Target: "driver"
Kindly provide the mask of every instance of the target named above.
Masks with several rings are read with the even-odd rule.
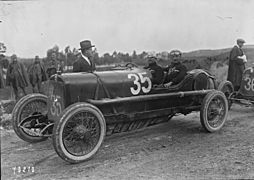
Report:
[[[169,87],[173,85],[175,85],[181,82],[187,74],[187,68],[182,64],[180,60],[181,60],[181,55],[182,55],[181,51],[177,50],[172,50],[169,55],[172,60],[172,63],[163,70],[167,72],[167,75],[165,79],[164,86],[168,88]]]
[[[148,59],[147,62],[148,63],[147,66],[144,67],[144,69],[148,69],[150,70],[152,75],[152,79],[151,80],[153,85],[158,85],[163,83],[162,80],[163,82],[163,77],[164,75],[162,67],[158,65],[156,61],[157,61],[157,58],[154,56],[148,56],[147,59]]]

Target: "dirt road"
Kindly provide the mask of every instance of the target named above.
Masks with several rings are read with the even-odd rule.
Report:
[[[250,178],[254,179],[254,109],[234,105],[229,114],[228,120],[222,130],[213,134],[204,132],[199,121],[199,114],[195,113],[185,116],[178,116],[173,118],[170,122],[153,127],[134,132],[121,134],[107,137],[99,151],[94,158],[89,161],[79,164],[69,164],[58,157],[54,150],[50,139],[42,143],[32,144],[27,143],[19,139],[13,131],[1,130],[1,161],[2,179],[25,179],[29,180],[68,179],[166,179],[227,179]]]

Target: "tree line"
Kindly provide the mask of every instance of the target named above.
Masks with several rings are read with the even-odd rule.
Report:
[[[122,65],[131,62],[143,67],[147,62],[146,57],[151,54],[157,57],[159,65],[165,66],[170,63],[170,59],[167,52],[161,52],[157,53],[153,52],[147,52],[143,51],[143,52],[138,54],[135,50],[131,53],[125,53],[121,52],[113,51],[113,53],[105,53],[100,56],[95,50],[94,61],[96,65]],[[77,48],[71,48],[70,46],[66,46],[62,51],[59,47],[60,46],[56,45],[46,51],[46,57],[42,57],[41,59],[45,66],[51,61],[51,56],[54,52],[57,56],[57,60],[64,66],[72,66],[74,62],[79,58],[80,52]],[[187,67],[189,69],[200,68],[209,69],[210,65],[215,61],[221,58],[214,57],[210,57],[190,58],[185,57],[187,58],[183,58],[183,62]],[[35,59],[31,58],[22,58],[21,60],[28,69]],[[1,55],[1,63],[4,68],[8,67],[8,62],[7,58]],[[5,49],[6,51],[6,47],[4,45]]]

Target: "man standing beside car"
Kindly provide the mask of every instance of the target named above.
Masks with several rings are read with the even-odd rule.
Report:
[[[238,91],[240,87],[242,78],[243,72],[245,69],[245,64],[247,61],[246,55],[244,55],[242,48],[245,42],[243,39],[237,39],[237,45],[234,46],[230,52],[229,58],[229,62],[228,75],[227,80],[231,82],[233,84],[235,92],[236,91]]]
[[[85,41],[80,42],[80,49],[78,50],[81,50],[81,55],[73,64],[73,72],[92,72],[96,70],[95,64],[92,58],[93,58],[94,53],[92,48],[95,46],[91,44],[91,41],[87,40],[83,40]]]
[[[31,83],[33,89],[33,93],[37,92],[36,91],[36,86],[37,86],[39,94],[40,93],[42,93],[41,88],[42,82],[47,80],[47,77],[46,72],[44,66],[40,62],[39,56],[35,56],[35,58],[34,62],[31,66],[28,71],[30,83]]]
[[[21,62],[18,62],[18,59],[16,55],[14,53],[11,57],[11,62],[8,67],[7,71],[6,82],[7,85],[11,85],[13,88],[15,96],[16,101],[17,100],[19,99],[19,95],[18,88],[19,88],[23,91],[23,95],[26,95],[25,87],[27,87],[29,83],[27,73],[24,66]]]

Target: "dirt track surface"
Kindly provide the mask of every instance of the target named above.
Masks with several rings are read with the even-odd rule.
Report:
[[[199,119],[199,113],[195,113],[185,116],[177,116],[167,123],[162,124],[149,128],[129,133],[124,133],[107,137],[99,151],[94,158],[86,162],[78,164],[69,164],[58,157],[54,150],[50,139],[44,142],[35,144],[30,144],[19,139],[13,131],[1,130],[1,170],[3,180],[8,179],[46,180],[51,179],[158,179],[234,179],[245,178],[254,179],[254,109],[233,105],[232,109],[229,113],[229,117],[225,125],[219,132],[213,133],[206,133],[201,126]],[[19,168],[23,168],[24,172],[20,172]]]

